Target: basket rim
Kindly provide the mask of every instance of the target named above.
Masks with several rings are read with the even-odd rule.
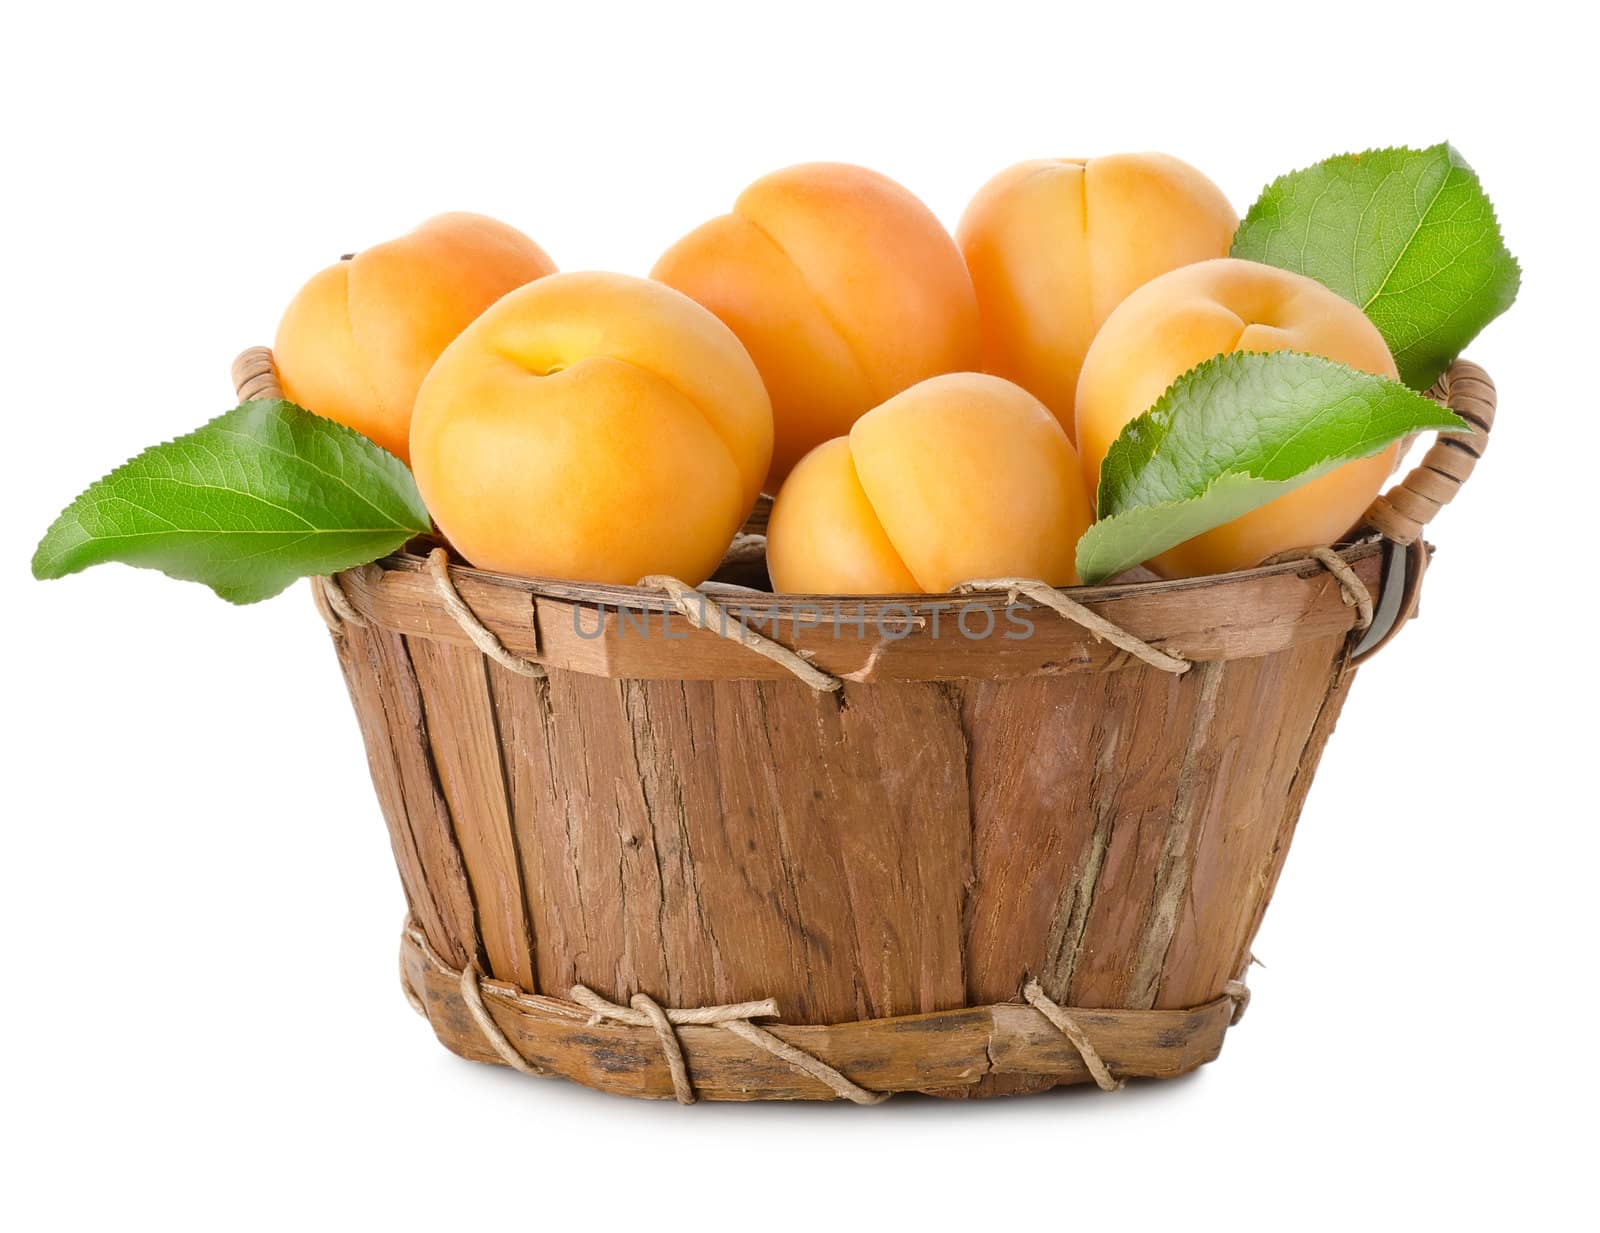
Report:
[[[1107,641],[1081,622],[1036,609],[1033,598],[1004,590],[926,595],[850,596],[771,595],[763,592],[714,593],[718,625],[744,624],[824,677],[843,682],[933,681],[1119,670],[1149,660],[1123,649],[1130,639],[1162,656],[1194,663],[1259,657],[1313,641],[1326,642],[1329,654],[1342,655],[1359,615],[1326,565],[1316,558],[1298,558],[1245,571],[1180,580],[1120,582],[1064,592],[1086,612],[1124,637]],[[610,678],[673,680],[794,680],[795,668],[754,652],[748,640],[730,637],[690,617],[667,595],[647,588],[520,577],[452,564],[446,577],[414,543],[409,549],[338,574],[335,587],[356,621],[393,635],[476,648],[508,670],[537,677],[554,668]],[[1345,546],[1337,554],[1371,595],[1381,593],[1387,556],[1382,540],[1372,536]],[[343,634],[341,622],[329,620],[336,638]]]

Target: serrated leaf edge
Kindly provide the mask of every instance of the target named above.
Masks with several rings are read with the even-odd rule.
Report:
[[[1464,171],[1476,187],[1488,209],[1491,234],[1500,254],[1509,265],[1511,276],[1503,302],[1488,317],[1480,331],[1510,308],[1520,293],[1523,273],[1520,261],[1509,249],[1493,197],[1489,194],[1476,170],[1452,142],[1446,140],[1422,147],[1403,145],[1378,147],[1335,154],[1276,176],[1264,186],[1239,222],[1229,247],[1229,256],[1235,256],[1239,240],[1249,226],[1259,221],[1272,196],[1287,180],[1344,160],[1359,163],[1361,159],[1390,154],[1424,156],[1441,150],[1451,165]],[[1365,314],[1368,305],[1356,304]]]
[[[40,582],[57,580],[93,567],[93,562],[66,568],[56,568],[64,552],[55,554],[56,560],[45,560],[45,550],[49,542],[83,500],[106,486],[121,472],[156,452],[178,444],[244,409],[256,407],[285,407],[311,417],[316,414],[287,399],[252,399],[223,412],[195,428],[145,447],[89,484],[62,508],[46,529],[30,560],[31,575]],[[430,521],[419,528],[395,522],[375,527],[323,528],[308,526],[305,530],[283,531],[217,530],[217,535],[291,535],[303,539],[313,535],[376,535],[405,532],[405,539],[429,529]],[[357,430],[326,417],[318,416],[320,424],[360,445],[377,451],[409,475],[405,462]],[[338,483],[379,514],[383,512],[365,495],[344,480],[310,463],[311,469]],[[202,533],[176,527],[170,532],[151,532],[125,536],[92,536],[96,539],[149,539],[164,534],[197,536]],[[210,586],[219,597],[239,605],[254,601],[238,599]],[[178,581],[195,581],[158,568],[156,572]],[[274,453],[305,461],[282,450],[272,449]],[[416,509],[426,513],[418,493]],[[283,591],[288,585],[260,598],[268,598]]]

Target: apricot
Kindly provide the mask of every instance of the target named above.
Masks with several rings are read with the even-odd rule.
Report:
[[[828,594],[942,592],[967,579],[1021,575],[1058,585],[1076,582],[1075,545],[1093,516],[1073,447],[1050,410],[1022,388],[992,375],[960,373],[933,377],[903,391],[856,420],[849,433],[813,449],[794,469],[776,497],[768,528],[768,565],[777,591]]]
[[[1123,298],[1152,278],[1185,264],[1226,255],[1239,220],[1222,191],[1196,169],[1168,155],[1146,153],[1115,155],[1085,160],[1052,159],[1024,162],[1003,171],[978,191],[955,230],[977,295],[982,322],[984,369],[1020,384],[1053,409],[1070,436],[1074,431],[1074,399],[1081,363],[1097,330]]]
[[[402,459],[408,459],[409,424],[417,392],[431,366],[448,344],[485,309],[510,290],[555,271],[555,265],[538,245],[508,225],[471,213],[448,213],[432,218],[405,236],[371,247],[316,274],[295,296],[279,322],[273,357],[286,398],[307,409],[359,431]]]
[[[1085,357],[1076,396],[1077,444],[1085,479],[1094,491],[1102,460],[1125,424],[1151,407],[1177,377],[1210,357],[1233,351],[1264,352],[1291,350],[1320,356],[1396,380],[1397,368],[1380,333],[1360,309],[1309,277],[1252,262],[1223,258],[1188,266],[1158,277],[1130,295],[1107,319]],[[1252,567],[1271,556],[1290,549],[1332,544],[1357,522],[1392,471],[1399,451],[1398,443],[1370,457],[1354,460],[1225,524],[1174,547],[1147,564],[1164,577],[1184,577]]]
[[[420,387],[411,424],[411,462],[423,499],[445,536],[474,566],[520,574],[630,585],[646,574],[671,573],[695,586],[711,573],[758,496],[773,445],[770,403],[755,366],[733,333],[705,308],[660,283],[616,274],[568,273],[544,277],[502,297],[446,347]]]
[[[774,489],[804,453],[824,440],[846,433],[861,414],[923,378],[979,366],[979,321],[971,283],[955,243],[931,212],[913,194],[883,175],[852,165],[819,162],[780,170],[754,182],[738,198],[732,211],[703,225],[665,251],[651,276],[693,297],[729,325],[749,350],[772,397],[776,437],[770,484]]]

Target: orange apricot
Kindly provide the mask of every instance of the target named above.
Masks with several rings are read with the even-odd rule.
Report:
[[[1253,262],[1224,258],[1191,265],[1158,277],[1133,293],[1108,317],[1085,357],[1076,397],[1078,452],[1091,492],[1097,487],[1099,468],[1110,446],[1126,424],[1152,406],[1177,376],[1221,353],[1291,350],[1325,357],[1366,372],[1397,379],[1397,369],[1381,334],[1358,307],[1306,276]],[[1174,547],[1147,564],[1164,577],[1184,577],[1253,567],[1272,555],[1291,549],[1332,544],[1356,523],[1393,470],[1399,445],[1348,463],[1225,524]]]
[[[703,225],[666,250],[651,275],[698,300],[734,329],[756,362],[772,399],[776,434],[770,485],[775,488],[803,454],[822,441],[845,433],[860,415],[906,387],[935,374],[977,368],[980,359],[978,313],[970,281],[956,244],[926,206],[896,182],[862,167],[820,162],[777,171],[748,186],[730,212]]]
[[[319,272],[295,296],[279,322],[273,357],[286,397],[313,412],[356,429],[402,459],[408,459],[409,425],[417,390],[444,348],[487,307],[511,290],[555,271],[555,265],[539,246],[515,229],[489,218],[469,213],[450,213],[434,217],[406,235],[365,250]]]
[[[984,369],[1022,385],[1053,410],[1071,437],[1074,430],[1073,404],[1080,366],[1096,331],[1119,303],[1140,285],[1173,268],[1227,254],[1239,219],[1221,191],[1199,171],[1168,155],[1146,153],[1114,155],[1086,160],[1048,159],[1021,163],[1000,173],[978,191],[955,231],[973,282],[982,318]]]
[[[507,294],[447,346],[421,386],[411,424],[411,462],[422,497],[446,538],[475,566],[518,574],[629,584],[648,574],[672,574],[695,586],[712,572],[758,496],[773,446],[770,404],[755,366],[733,333],[695,301],[659,283],[612,273],[553,274]]]
[[[768,565],[777,591],[828,594],[942,592],[965,580],[1023,575],[1058,585],[1075,583],[1075,543],[1091,521],[1090,504],[1072,446],[1051,411],[1020,387],[989,374],[959,373],[930,378],[898,394],[856,420],[848,435],[823,443],[798,463],[776,497],[768,527]]]

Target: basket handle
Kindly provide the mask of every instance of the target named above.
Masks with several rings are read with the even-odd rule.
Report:
[[[241,402],[264,398],[278,400],[284,397],[276,372],[270,347],[256,346],[243,351],[233,362],[231,373],[237,396]]]
[[[1428,397],[1448,407],[1469,424],[1470,434],[1441,434],[1415,468],[1399,483],[1375,500],[1364,515],[1364,523],[1400,546],[1415,543],[1438,510],[1451,501],[1474,469],[1486,448],[1496,409],[1496,388],[1484,369],[1468,360],[1457,359],[1428,393]]]
[[[1373,620],[1351,650],[1351,665],[1360,665],[1390,642],[1415,612],[1429,555],[1420,537],[1425,527],[1470,476],[1486,448],[1496,409],[1496,390],[1485,370],[1469,361],[1456,359],[1427,395],[1450,408],[1468,424],[1470,433],[1440,434],[1419,464],[1401,481],[1371,503],[1362,521],[1383,536],[1385,550],[1381,586]]]

